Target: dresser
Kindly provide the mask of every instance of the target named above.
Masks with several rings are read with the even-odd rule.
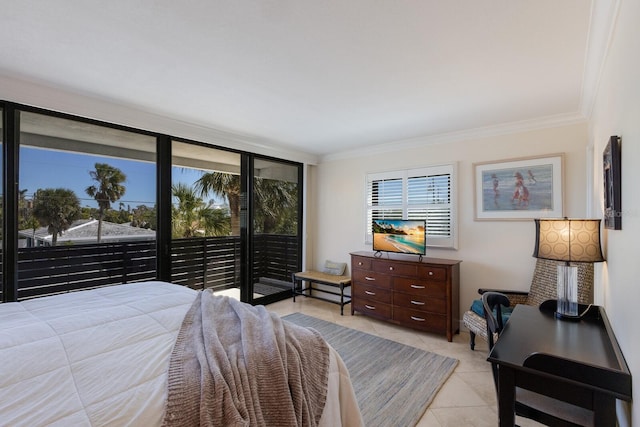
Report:
[[[420,330],[442,334],[451,342],[455,333],[459,333],[459,283],[460,279],[459,266],[461,261],[435,258],[419,258],[418,256],[392,253],[377,253],[364,251],[351,253],[352,296],[351,313],[357,312],[396,324]]]

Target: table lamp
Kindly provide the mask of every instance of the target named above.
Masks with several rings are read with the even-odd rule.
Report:
[[[557,266],[557,302],[556,317],[563,319],[579,319],[578,302],[577,267],[570,263],[589,262],[601,262],[605,260],[601,252],[600,224],[601,220],[597,219],[535,219],[536,231],[536,240],[533,257],[565,262]]]

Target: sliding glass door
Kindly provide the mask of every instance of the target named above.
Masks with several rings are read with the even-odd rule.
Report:
[[[255,304],[263,304],[289,297],[291,293],[291,274],[300,268],[301,249],[299,235],[301,208],[299,184],[301,180],[301,165],[256,157],[203,145],[173,140],[172,144],[171,281],[197,289],[211,289],[215,294],[225,295]],[[246,169],[252,172],[251,180],[246,179]]]
[[[0,241],[4,241],[4,179],[3,174],[0,174]],[[0,109],[0,164],[4,163],[3,162],[3,153],[4,149],[2,145],[4,137],[4,114],[2,109]],[[4,301],[4,286],[2,285],[3,281],[3,264],[0,258],[0,303]]]
[[[267,303],[291,295],[291,275],[300,269],[301,240],[300,235],[301,213],[301,165],[279,161],[255,158],[253,162],[253,170],[252,249],[253,262],[252,273],[254,303]]]
[[[241,267],[240,188],[241,180],[241,154],[198,144],[172,141],[172,177],[171,192],[172,196],[171,219],[171,282],[188,286],[194,289],[211,289],[216,293],[228,295],[240,299]]]

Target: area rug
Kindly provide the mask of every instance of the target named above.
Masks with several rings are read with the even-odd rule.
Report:
[[[282,318],[295,324],[316,329],[341,356],[349,370],[358,403],[366,426],[415,426],[426,410],[438,391],[456,367],[458,360],[432,353],[299,313],[293,313]]]

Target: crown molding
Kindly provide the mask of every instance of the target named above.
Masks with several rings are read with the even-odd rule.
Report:
[[[512,134],[548,128],[566,126],[586,122],[586,118],[579,112],[554,115],[533,119],[512,122],[491,126],[482,127],[436,135],[418,137],[379,144],[322,156],[320,162],[324,162],[359,157],[365,156],[370,156],[421,147],[428,145],[433,145]]]
[[[603,72],[604,66],[613,37],[622,0],[598,0],[592,2],[588,38],[587,42],[580,105],[580,111],[584,117],[590,118],[592,113],[595,101],[599,88],[601,76]]]

